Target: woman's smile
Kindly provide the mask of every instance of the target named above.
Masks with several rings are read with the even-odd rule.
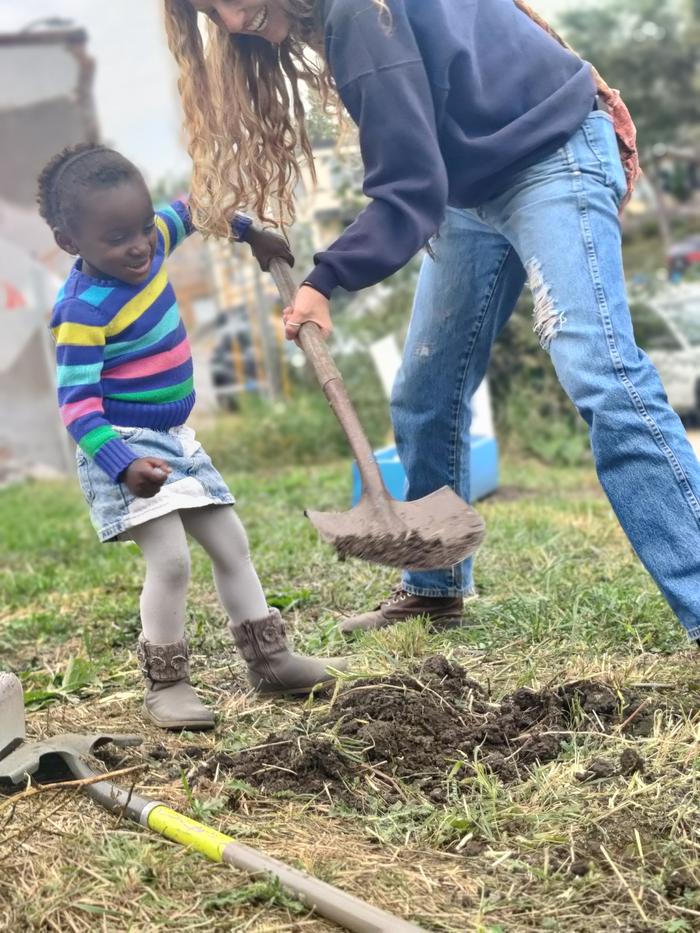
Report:
[[[252,32],[263,32],[269,20],[269,18],[267,6],[264,6],[255,16],[252,21],[249,21],[246,25],[246,30]]]
[[[189,0],[190,5],[198,12],[205,14],[218,26],[232,34],[251,35],[259,36],[274,44],[280,44],[289,34],[291,23],[286,9],[280,0],[275,0],[262,4],[247,2],[243,0],[219,0],[213,4],[210,0]]]

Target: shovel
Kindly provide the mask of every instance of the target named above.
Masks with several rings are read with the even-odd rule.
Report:
[[[341,557],[355,557],[376,563],[411,570],[431,570],[451,567],[474,553],[484,538],[485,526],[482,518],[450,488],[446,486],[417,501],[400,502],[389,495],[370,446],[348,394],[341,375],[334,363],[317,325],[308,321],[299,328],[298,340],[313,368],[322,389],[348,440],[356,460],[362,481],[362,495],[357,505],[348,512],[322,512],[307,510],[306,514],[325,541],[332,545]],[[269,266],[285,307],[293,304],[296,288],[288,265],[275,258]]]
[[[424,929],[372,906],[324,882],[238,842],[232,838],[185,816],[159,802],[129,792],[106,780],[97,780],[82,787],[98,805],[202,854],[212,861],[225,862],[252,875],[271,875],[280,881],[281,886],[314,911],[353,933],[427,933]],[[141,737],[104,734],[69,734],[33,742],[27,741],[22,687],[18,678],[11,674],[0,674],[0,787],[24,785],[30,775],[43,776],[57,758],[76,780],[88,780],[100,778],[84,759],[95,750],[109,742],[121,748],[141,744]]]

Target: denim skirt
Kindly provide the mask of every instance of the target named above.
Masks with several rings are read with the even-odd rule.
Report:
[[[115,484],[99,466],[78,448],[76,454],[79,481],[90,512],[91,520],[101,542],[116,541],[130,529],[174,511],[217,505],[233,505],[235,500],[222,477],[196,438],[194,430],[183,424],[167,431],[157,431],[146,428],[129,428],[115,427],[122,439],[133,451],[137,457],[158,457],[168,462],[172,471],[163,486],[153,498],[136,498],[123,482]]]

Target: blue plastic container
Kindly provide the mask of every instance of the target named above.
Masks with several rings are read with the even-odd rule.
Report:
[[[471,457],[470,462],[471,492],[470,501],[475,502],[495,492],[499,484],[499,456],[497,440],[493,437],[473,436],[471,438]],[[388,491],[395,499],[405,500],[405,474],[395,447],[391,446],[375,451],[375,456]],[[353,505],[357,503],[360,497],[361,483],[356,463],[353,463]]]

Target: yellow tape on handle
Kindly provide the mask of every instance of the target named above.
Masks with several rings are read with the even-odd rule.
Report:
[[[158,805],[148,815],[148,828],[175,842],[198,851],[212,861],[222,862],[224,849],[234,841],[231,837],[195,821],[163,805]]]

